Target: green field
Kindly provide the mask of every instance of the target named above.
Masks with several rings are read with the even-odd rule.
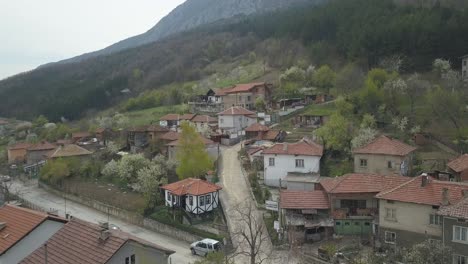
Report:
[[[141,110],[122,113],[129,118],[129,122],[128,126],[133,127],[147,125],[158,122],[161,117],[167,114],[172,113],[181,114],[188,113],[188,105],[184,104],[183,105],[165,106],[158,107]]]

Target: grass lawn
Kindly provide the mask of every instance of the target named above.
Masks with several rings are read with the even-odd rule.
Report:
[[[128,112],[123,113],[129,118],[129,127],[140,126],[158,122],[161,117],[167,114],[172,113],[176,113],[181,114],[188,113],[188,105],[182,104],[184,105],[164,106],[158,107],[141,110]]]

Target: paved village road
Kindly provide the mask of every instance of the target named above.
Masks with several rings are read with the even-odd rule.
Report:
[[[194,263],[200,257],[192,256],[189,249],[189,244],[174,238],[154,232],[138,226],[127,223],[114,217],[110,216],[109,219],[110,224],[114,224],[119,227],[124,231],[133,235],[169,249],[176,251],[171,257],[171,264],[185,264]],[[37,181],[33,181],[26,183],[27,184],[15,180],[12,185],[11,189],[13,193],[18,192],[23,199],[33,204],[41,207],[47,210],[51,209],[58,210],[59,215],[64,216],[65,202],[64,198],[47,192],[37,186]],[[66,203],[66,212],[73,216],[90,222],[96,223],[103,222],[108,220],[108,215],[101,212],[80,204],[67,200]]]
[[[237,157],[242,145],[238,144],[232,147],[223,149],[222,158],[220,180],[223,189],[220,193],[221,200],[228,223],[229,228],[231,233],[241,225],[236,221],[237,215],[235,207],[241,204],[245,203],[249,201],[254,203],[246,178],[242,173],[240,161]],[[287,251],[273,251],[272,248],[271,242],[269,239],[268,241],[261,250],[271,257],[263,263],[295,263],[295,261],[291,260]],[[248,245],[241,243],[240,239],[233,237],[232,239],[233,245],[239,249],[244,248]],[[248,258],[239,256],[235,258],[236,263],[250,263]],[[263,223],[262,216],[262,212],[258,210],[254,205],[254,212],[257,218]]]

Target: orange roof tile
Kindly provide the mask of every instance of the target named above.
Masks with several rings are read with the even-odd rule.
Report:
[[[146,128],[146,132],[167,132],[170,130],[164,127],[162,127],[158,125],[151,125]]]
[[[254,115],[256,115],[256,113],[248,110],[242,107],[238,106],[234,106],[222,112],[218,113],[218,115],[242,115],[251,117]]]
[[[26,150],[31,151],[35,151],[48,150],[52,150],[56,148],[56,146],[55,145],[50,143],[46,141],[38,143],[32,145]]]
[[[216,118],[206,115],[197,115],[190,121],[198,123],[217,123],[218,120]]]
[[[83,156],[90,155],[93,153],[89,151],[88,150],[74,144],[67,144],[56,149],[50,156],[52,158],[71,157]]]
[[[453,160],[447,164],[448,167],[458,173],[462,172],[463,171],[468,170],[468,154],[464,154]]]
[[[218,191],[222,189],[222,188],[214,184],[200,179],[190,178],[183,180],[170,184],[165,185],[160,188],[167,190],[176,195],[181,196],[189,194],[197,196],[206,194]]]
[[[24,142],[20,143],[17,143],[14,145],[8,147],[8,150],[12,150],[27,149],[31,147],[32,145],[32,144]]]
[[[441,207],[441,208],[438,212],[439,215],[447,216],[461,219],[465,219],[468,220],[468,198],[464,198],[464,199],[457,203],[453,205]]]
[[[269,127],[265,126],[258,123],[254,123],[245,129],[246,132],[264,132],[269,131]]]
[[[180,133],[174,131],[170,131],[166,133],[162,135],[161,135],[160,139],[170,141],[178,140],[180,137]]]
[[[333,194],[344,193],[378,193],[384,190],[387,190],[410,180],[411,178],[400,176],[388,176],[373,174],[363,174],[353,173],[351,174],[347,174],[340,177],[322,179],[320,183],[326,192]]]
[[[195,117],[195,114],[182,114],[184,115],[176,114],[168,114],[160,118],[160,120],[167,121],[176,121],[180,120],[180,121],[184,120],[188,120],[189,121]]]
[[[4,254],[4,253],[37,227],[46,220],[50,218],[53,219],[59,219],[40,212],[35,211],[7,204],[0,208],[0,222],[6,223],[6,227],[0,231],[0,255]],[[62,219],[61,221],[66,221]]]
[[[237,93],[248,92],[252,90],[253,88],[266,85],[266,83],[265,82],[262,82],[258,83],[254,83],[240,84],[236,85],[230,89],[225,92],[227,93]]]
[[[175,252],[141,239],[132,236],[121,231],[114,230],[110,230],[110,236],[105,240],[99,239],[102,228],[100,226],[74,218],[73,218],[47,241],[47,260],[49,264],[79,264],[84,263],[103,264],[108,262],[123,245],[129,242],[134,242],[163,252],[168,255]],[[45,247],[41,246],[19,263],[24,264],[28,264],[45,263]]]
[[[322,191],[301,191],[289,190],[285,190],[280,192],[280,207],[284,209],[330,209],[330,204],[326,192]]]
[[[353,150],[353,153],[360,154],[375,154],[388,155],[401,156],[405,156],[417,149],[412,146],[406,144],[398,140],[389,138],[389,137],[382,135],[363,147]]]
[[[266,131],[268,132],[264,134],[261,138],[261,140],[268,140],[272,141],[276,139],[277,139],[278,136],[281,131],[277,130],[268,130],[270,131]]]
[[[323,156],[323,146],[320,145],[312,141],[308,140],[302,140],[295,143],[279,143],[265,150],[264,150],[263,154],[270,154],[291,155],[295,155],[318,156]]]
[[[76,133],[72,133],[72,138],[82,138],[91,137],[92,135],[88,132],[74,132]]]
[[[468,185],[457,183],[442,181],[438,181],[428,176],[421,176],[410,179],[412,180],[406,182],[386,191],[379,193],[376,197],[380,199],[393,200],[402,202],[432,205],[442,205],[442,193],[444,188],[448,189],[449,193],[449,200],[450,204],[455,204],[463,198],[463,190],[468,190]],[[422,186],[422,177],[428,177],[428,182],[426,186]]]

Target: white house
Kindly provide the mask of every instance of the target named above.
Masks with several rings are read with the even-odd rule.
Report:
[[[320,169],[320,160],[323,154],[323,146],[311,141],[304,139],[295,143],[284,143],[276,144],[270,148],[263,150],[264,164],[264,174],[265,184],[269,186],[279,186],[280,180],[284,181],[288,173],[294,172],[299,173],[319,173]],[[285,182],[282,186],[286,186]]]
[[[242,107],[234,106],[222,112],[218,113],[218,126],[221,133],[226,134],[236,134],[241,131],[242,131],[247,127],[257,122],[256,113],[248,110]]]
[[[212,183],[199,179],[188,178],[174,183],[162,186],[161,188],[165,190],[165,196],[166,206],[173,207],[178,207],[182,208],[188,212],[199,215],[213,210],[219,207],[219,192],[222,188]]]

